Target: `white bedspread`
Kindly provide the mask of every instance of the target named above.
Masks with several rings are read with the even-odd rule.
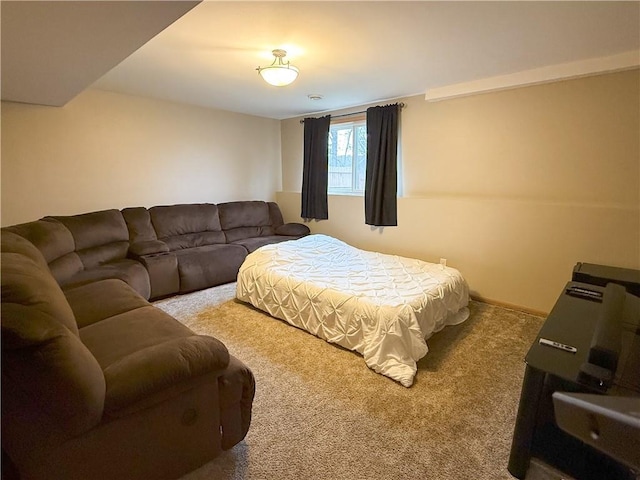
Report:
[[[468,318],[468,287],[460,273],[455,269],[414,259],[360,250],[332,237],[316,234],[299,239],[265,246],[248,255],[238,274],[237,298],[330,342],[361,353],[370,368],[399,382],[406,387],[411,386],[417,369],[416,362],[429,351],[425,340],[445,326],[461,323]]]

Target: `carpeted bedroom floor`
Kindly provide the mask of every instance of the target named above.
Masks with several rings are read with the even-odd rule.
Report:
[[[154,303],[197,332],[212,335],[223,341],[231,352],[251,368],[256,378],[257,387],[251,428],[245,440],[213,461],[185,476],[181,480],[228,479],[385,479],[419,480],[426,479],[512,479],[506,468],[524,368],[523,359],[543,322],[540,317],[478,302],[470,302],[471,317],[463,324],[446,328],[428,340],[430,351],[418,364],[418,371],[413,387],[407,388],[367,368],[361,356],[328,343],[235,300],[235,283]]]

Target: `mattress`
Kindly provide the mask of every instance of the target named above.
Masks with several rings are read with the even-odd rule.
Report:
[[[238,299],[327,341],[362,354],[368,367],[399,382],[407,388],[412,385],[417,369],[416,362],[428,352],[427,339],[434,333],[449,325],[459,324],[468,318],[468,287],[460,272],[455,269],[419,260],[358,249],[330,236],[315,234],[295,240],[264,246],[249,254],[239,270],[236,295]]]

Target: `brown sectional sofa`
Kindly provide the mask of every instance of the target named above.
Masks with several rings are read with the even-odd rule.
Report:
[[[234,280],[246,254],[264,244],[296,238],[309,232],[302,224],[284,224],[277,204],[261,202],[233,202],[225,204],[181,205],[104,211],[65,217],[46,217],[38,221],[1,229],[2,298],[2,426],[3,478],[9,473],[8,465],[14,465],[21,478],[125,479],[175,478],[205,463],[242,440],[249,428],[255,383],[252,372],[214,337],[197,335],[169,315],[149,304],[147,299],[204,288]]]
[[[294,223],[284,224],[280,210],[276,202],[240,201],[217,204],[189,204],[165,206],[125,208],[121,211],[108,210],[71,216],[49,216],[37,221],[3,228],[27,239],[41,251],[54,277],[63,288],[109,278],[120,278],[146,299],[155,299],[179,293],[184,293],[235,281],[239,267],[248,253],[263,245],[298,238],[310,232],[305,225]]]

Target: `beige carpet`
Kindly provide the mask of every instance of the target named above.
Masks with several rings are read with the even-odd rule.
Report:
[[[512,479],[506,468],[524,368],[523,358],[542,324],[539,317],[477,302],[470,303],[471,316],[464,324],[446,328],[428,341],[430,351],[419,363],[414,385],[409,389],[367,368],[361,356],[328,343],[234,300],[235,283],[155,303],[197,332],[214,335],[226,344],[230,352],[246,363],[255,374],[257,386],[252,425],[245,440],[215,460],[185,476],[182,480],[224,479]]]

